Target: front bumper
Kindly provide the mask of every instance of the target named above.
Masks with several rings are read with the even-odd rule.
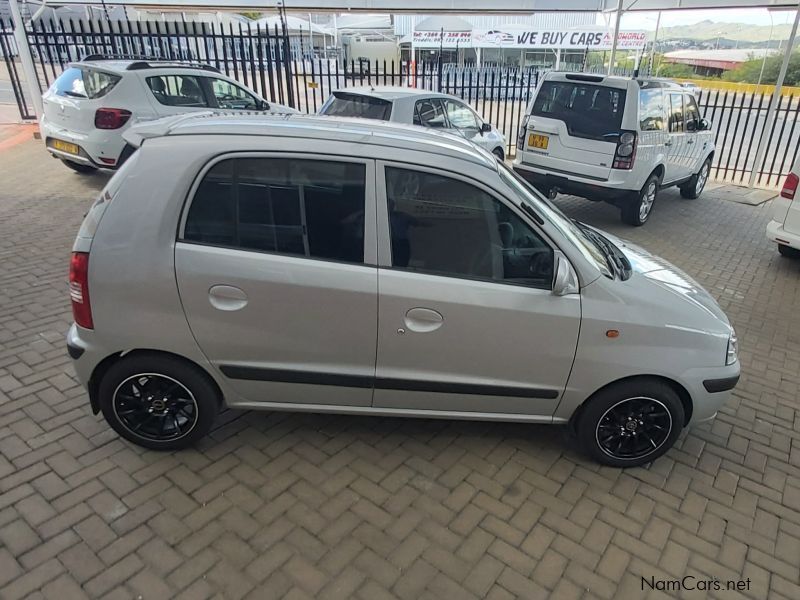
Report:
[[[782,223],[772,220],[768,224],[766,230],[766,235],[769,240],[781,244],[800,250],[800,235],[786,231]]]
[[[693,409],[691,419],[688,424],[692,425],[712,419],[718,411],[730,398],[733,390],[739,381],[741,367],[738,359],[734,364],[721,367],[692,369],[681,376],[680,382],[687,390],[691,396]]]

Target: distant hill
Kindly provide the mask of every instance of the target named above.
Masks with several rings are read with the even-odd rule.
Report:
[[[719,38],[732,41],[759,42],[765,42],[770,39],[770,25],[758,26],[742,23],[728,23],[705,20],[696,24],[661,28],[659,32],[659,40],[679,39],[696,40],[715,40]],[[775,24],[772,33],[772,41],[788,39],[791,29],[791,24]],[[648,32],[651,41],[655,32]]]

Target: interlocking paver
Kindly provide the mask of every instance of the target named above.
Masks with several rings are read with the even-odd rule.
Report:
[[[800,262],[782,259],[763,236],[770,205],[753,206],[725,201],[730,188],[711,189],[699,201],[683,201],[673,189],[663,193],[646,228],[625,229],[610,206],[561,196],[556,202],[570,215],[624,236],[673,261],[708,288],[731,318],[741,339],[742,380],[716,421],[685,433],[672,451],[649,468],[622,471],[596,466],[577,452],[561,429],[538,426],[335,416],[226,412],[212,435],[192,450],[166,454],[146,451],[121,441],[90,409],[62,345],[70,317],[65,278],[70,247],[83,214],[108,177],[75,175],[47,157],[40,145],[31,141],[0,154],[0,256],[5,264],[0,279],[0,597],[183,598],[429,598],[664,598],[660,592],[642,592],[640,577],[751,577],[751,591],[730,598],[800,598],[800,399]]]

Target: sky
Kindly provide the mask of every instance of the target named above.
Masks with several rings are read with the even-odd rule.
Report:
[[[662,12],[660,27],[665,27],[694,24],[706,20],[719,22],[746,23],[754,25],[770,25],[770,11],[763,9],[730,9],[726,10],[701,10],[667,11]],[[630,12],[623,14],[621,26],[627,29],[655,30],[658,12]],[[776,12],[772,11],[772,16],[775,25],[792,22],[794,11],[786,11]],[[605,21],[603,15],[598,15],[598,25]]]

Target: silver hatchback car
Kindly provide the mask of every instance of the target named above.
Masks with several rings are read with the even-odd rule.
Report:
[[[84,220],[72,250],[70,288],[75,321],[68,334],[67,347],[92,404],[124,438],[151,449],[184,448],[207,433],[221,407],[570,424],[585,451],[603,464],[625,467],[647,463],[668,450],[686,425],[712,418],[738,380],[737,340],[729,321],[709,294],[681,271],[644,250],[567,218],[489,153],[454,135],[372,121],[310,117],[190,115],[139,124],[125,136],[138,150],[111,180]]]

